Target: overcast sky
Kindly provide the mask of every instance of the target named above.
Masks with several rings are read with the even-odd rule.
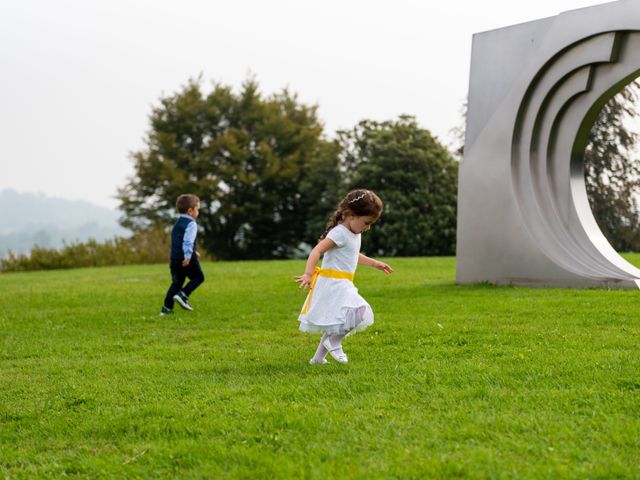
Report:
[[[450,142],[449,130],[460,124],[460,110],[467,92],[472,34],[602,3],[588,0],[542,0],[527,2],[500,0],[469,1],[385,0],[223,0],[11,0],[0,3],[0,187],[71,199],[79,199],[114,208],[118,205],[113,195],[133,171],[129,153],[143,148],[149,113],[160,97],[174,93],[191,78],[202,74],[206,92],[214,80],[238,88],[251,73],[256,78],[265,96],[287,87],[303,102],[319,105],[319,115],[330,137],[338,128],[350,128],[362,119],[387,120],[402,114],[414,114],[421,126],[432,131],[447,146]]]

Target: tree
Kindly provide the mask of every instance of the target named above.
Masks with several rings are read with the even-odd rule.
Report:
[[[385,210],[377,225],[363,239],[364,250],[376,255],[416,256],[421,255],[449,255],[455,252],[457,192],[457,174],[458,166],[448,151],[428,131],[419,127],[414,117],[402,116],[396,121],[377,122],[369,120],[362,121],[352,130],[339,132],[339,140],[342,147],[342,163],[344,171],[344,181],[347,188],[368,188],[379,194],[385,204]]]
[[[345,194],[345,186],[343,182],[340,164],[340,144],[336,141],[324,145],[317,156],[309,164],[309,173],[301,183],[300,188],[302,197],[300,203],[306,217],[306,227],[303,239],[306,246],[315,246],[320,236],[325,230],[329,215],[333,212],[337,204]]]
[[[589,136],[589,142],[585,152],[585,181],[590,205],[595,218],[602,232],[617,251],[640,251],[640,227],[637,196],[640,186],[640,162],[631,158],[638,141],[638,134],[629,129],[628,120],[635,115],[638,101],[638,90],[640,84],[633,82],[610,100],[603,108],[592,127]]]
[[[455,160],[462,161],[464,154],[464,149],[466,126],[468,106],[468,100],[466,98],[459,111],[460,115],[460,123],[452,128],[451,128],[449,132],[451,139],[450,149]]]
[[[286,90],[265,99],[259,92],[257,83],[251,79],[244,83],[239,94],[235,94],[230,87],[216,84],[210,94],[204,96],[199,80],[190,80],[181,91],[160,100],[160,105],[154,108],[150,116],[151,128],[146,139],[147,149],[133,153],[135,174],[119,192],[120,208],[124,212],[123,225],[134,230],[159,222],[168,223],[174,215],[175,198],[182,193],[196,193],[201,199],[201,212],[199,222],[203,229],[201,244],[214,257],[225,259],[268,258],[284,258],[293,255],[305,233],[306,223],[304,208],[307,202],[300,190],[312,170],[325,163],[331,163],[331,155],[336,155],[335,146],[323,139],[323,128],[316,115],[316,107],[303,105]]]

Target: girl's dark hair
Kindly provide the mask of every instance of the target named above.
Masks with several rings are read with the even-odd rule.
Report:
[[[192,194],[181,194],[177,199],[176,203],[176,207],[179,213],[186,213],[190,208],[194,208],[199,202],[200,204],[200,199],[196,195]]]
[[[376,219],[381,215],[383,208],[383,203],[379,197],[372,191],[364,189],[357,189],[349,192],[336,208],[335,212],[331,216],[327,224],[325,232],[320,236],[320,240],[325,239],[329,231],[345,219],[346,215],[363,216],[370,216]]]

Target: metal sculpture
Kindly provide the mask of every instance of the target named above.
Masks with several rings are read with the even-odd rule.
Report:
[[[530,286],[634,288],[640,287],[640,270],[625,261],[610,245],[597,226],[587,199],[584,175],[584,154],[591,126],[606,102],[640,74],[640,0],[622,0],[567,12],[557,16],[474,35],[473,43],[464,158],[460,166],[458,201],[457,260],[457,282],[462,283],[486,282]]]

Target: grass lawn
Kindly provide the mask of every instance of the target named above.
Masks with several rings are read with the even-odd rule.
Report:
[[[303,271],[303,261],[204,263],[207,280],[192,297],[195,312],[178,311],[173,317],[157,316],[170,278],[165,265],[73,270],[0,275],[0,478],[64,477],[99,478],[364,478],[547,478],[640,478],[640,292],[454,285],[455,260],[451,258],[387,259],[397,272],[390,276],[361,266],[355,282],[376,313],[375,326],[344,341],[349,365],[308,366],[319,338],[298,332],[297,315],[305,297],[291,278]]]

